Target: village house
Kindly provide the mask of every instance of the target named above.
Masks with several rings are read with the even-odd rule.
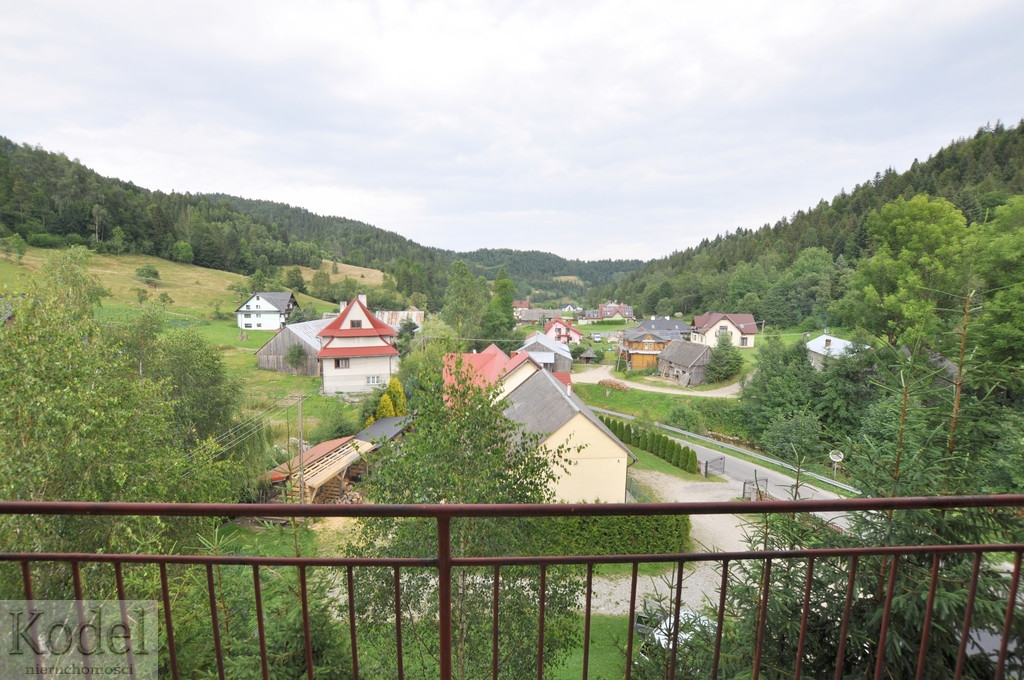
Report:
[[[583,332],[578,329],[569,322],[559,317],[551,320],[545,326],[544,334],[548,337],[555,341],[566,345],[571,344],[578,344],[582,342],[583,336]]]
[[[684,321],[671,319],[667,317],[655,317],[643,321],[637,324],[636,329],[640,330],[653,332],[670,341],[678,339],[687,340],[693,330],[691,326]]]
[[[571,353],[566,345],[556,341],[539,332],[531,335],[526,338],[523,345],[517,352],[525,352],[541,367],[554,373],[571,372],[573,361]]]
[[[243,329],[266,330],[278,330],[285,326],[292,311],[300,308],[293,294],[289,292],[259,292],[254,294],[235,311],[238,328]]]
[[[620,359],[624,361],[628,370],[640,371],[658,367],[658,356],[668,343],[668,339],[652,331],[639,330],[635,328],[624,332],[619,342],[618,348]]]
[[[397,333],[392,327],[376,318],[366,307],[365,296],[361,295],[355,298],[317,334],[323,344],[317,355],[320,365],[324,394],[367,392],[385,385],[398,368]]]
[[[743,348],[752,348],[759,331],[758,325],[751,314],[727,314],[715,312],[710,312],[694,317],[693,328],[690,337],[690,341],[713,347],[717,345],[719,337],[727,334],[733,346]]]
[[[852,353],[856,351],[856,345],[849,341],[826,334],[824,334],[807,342],[806,345],[809,360],[816,370],[822,370],[824,362],[824,357],[829,356],[834,358],[841,356],[846,353]]]
[[[679,339],[674,339],[664,348],[658,357],[658,371],[661,376],[679,383],[683,387],[705,383],[706,367],[711,355],[712,347]]]
[[[553,490],[558,502],[625,502],[627,469],[635,457],[572,391],[569,374],[563,373],[558,377],[540,367],[524,351],[510,357],[493,344],[481,352],[447,356],[445,362],[447,368],[459,362],[477,384],[497,384],[500,390],[499,397],[506,400],[508,407],[505,413],[510,419],[523,425],[526,431],[543,436],[542,444],[550,449],[564,447],[569,469],[559,472]],[[451,380],[450,367],[446,372],[446,379]]]
[[[626,321],[635,319],[633,309],[630,305],[622,304],[613,301],[609,301],[598,306],[597,310],[587,310],[581,313],[580,323],[592,323],[598,321]]]

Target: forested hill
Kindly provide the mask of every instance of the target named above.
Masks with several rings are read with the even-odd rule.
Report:
[[[31,245],[42,247],[82,245],[107,253],[135,252],[250,275],[259,270],[272,279],[282,267],[296,265],[319,267],[322,261],[330,259],[383,270],[394,277],[398,291],[410,299],[415,292],[435,306],[443,296],[447,268],[454,259],[463,259],[478,274],[493,278],[499,266],[504,265],[524,295],[581,298],[589,287],[608,285],[642,266],[640,261],[581,262],[545,253],[504,250],[458,253],[420,245],[398,234],[353,219],[319,216],[298,207],[217,194],[165,193],[142,188],[129,181],[102,177],[75,159],[0,137],[0,240],[17,233]],[[554,278],[567,276],[579,279],[568,283]]]
[[[631,301],[645,314],[680,311],[687,315],[713,310],[751,313],[776,325],[789,325],[811,316],[813,304],[798,298],[819,296],[818,312],[826,307],[819,284],[798,279],[807,276],[818,253],[827,252],[836,266],[832,274],[838,276],[871,249],[865,226],[868,217],[890,201],[924,193],[951,201],[972,224],[990,220],[993,210],[1015,195],[1024,194],[1024,119],[1013,129],[1000,124],[979,129],[973,138],[955,140],[922,163],[915,160],[910,169],[900,174],[891,168],[847,192],[843,190],[829,202],[821,201],[818,205],[757,229],[742,229],[704,241],[696,247],[651,262],[616,285],[597,291],[597,296]],[[807,290],[810,285],[819,289],[813,292]]]

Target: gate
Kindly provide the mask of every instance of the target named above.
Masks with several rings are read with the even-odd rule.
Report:
[[[725,458],[724,456],[705,461],[703,465],[703,476],[708,477],[712,475],[719,476],[724,476],[725,464]]]

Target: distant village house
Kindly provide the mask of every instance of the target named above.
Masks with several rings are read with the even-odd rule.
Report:
[[[237,324],[239,329],[268,330],[278,330],[285,326],[290,315],[299,306],[293,294],[289,292],[259,292],[254,294],[236,310]]]

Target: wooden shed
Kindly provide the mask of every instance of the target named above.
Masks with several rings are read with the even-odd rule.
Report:
[[[280,330],[262,347],[256,352],[258,368],[296,375],[318,376],[319,372],[317,354],[320,350],[320,340],[317,335],[330,321],[330,319],[320,319],[285,326]],[[302,346],[305,357],[303,361],[297,368],[290,365],[287,359],[289,350],[296,345]]]

